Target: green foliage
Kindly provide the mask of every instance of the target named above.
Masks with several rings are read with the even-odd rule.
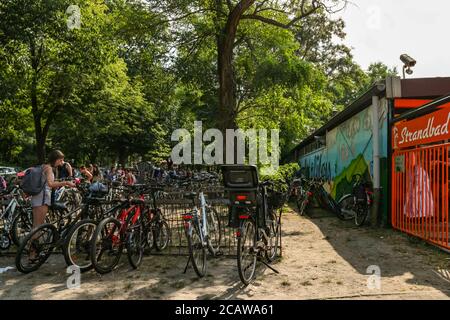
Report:
[[[170,153],[172,131],[179,128],[192,129],[194,120],[202,120],[205,129],[219,126],[218,40],[222,37],[230,12],[241,1],[133,0],[2,0],[0,7],[0,162],[26,166],[34,162],[41,149],[61,148],[76,163],[93,162],[110,163],[118,161],[123,163],[138,159],[154,161],[165,159]],[[333,19],[324,5],[291,27],[284,28],[255,19],[243,19],[239,22],[233,47],[232,67],[235,87],[236,109],[230,113],[240,128],[280,129],[281,158],[282,157],[375,81],[398,72],[380,63],[372,64],[366,72],[354,62],[350,49],[338,41],[345,39],[344,22],[340,19]],[[255,1],[244,14],[259,11],[261,17],[285,24],[299,12],[299,1]],[[67,7],[74,4],[81,8],[81,28],[70,30],[67,26]]]
[[[274,184],[274,190],[281,192],[285,192],[289,189],[289,184],[294,178],[296,174],[300,169],[299,165],[296,163],[291,163],[284,165],[280,166],[275,174],[271,175],[261,175],[260,177],[261,181],[272,181]]]

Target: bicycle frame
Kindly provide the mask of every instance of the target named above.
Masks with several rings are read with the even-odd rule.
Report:
[[[22,209],[23,207],[22,203],[17,198],[24,195],[20,194],[20,189],[16,186],[10,193],[11,197],[12,196],[11,200],[8,204],[5,209],[2,213],[0,217],[0,220],[4,218],[4,229],[8,232],[10,232],[14,219],[17,215],[18,210],[16,209]]]
[[[193,235],[192,234],[192,228],[196,226],[198,227],[201,240],[202,243],[205,247],[207,244],[208,232],[208,228],[206,214],[206,210],[207,204],[203,192],[200,192],[199,196],[200,204],[200,209],[194,204],[194,208],[187,214],[183,215],[183,219],[185,220],[185,229],[189,236]],[[201,217],[198,216],[200,212]]]

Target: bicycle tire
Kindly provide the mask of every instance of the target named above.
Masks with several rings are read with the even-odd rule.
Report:
[[[91,260],[95,270],[101,274],[105,274],[111,272],[119,263],[124,246],[120,233],[121,225],[120,221],[113,217],[109,217],[101,221],[98,225],[92,239],[91,248]],[[110,251],[106,254],[116,254],[110,263],[101,264],[100,261],[105,251]],[[111,230],[105,229],[109,223]],[[100,242],[100,249],[98,242]],[[98,241],[99,237],[101,241]]]
[[[0,229],[0,250],[7,250],[10,248],[11,244],[10,234],[4,229]]]
[[[369,215],[370,209],[370,207],[366,206],[367,207],[359,206],[358,205],[357,211],[355,215],[355,225],[359,227],[363,226],[367,219]]]
[[[243,284],[246,285],[250,284],[254,277],[256,269],[257,256],[256,255],[256,223],[251,219],[243,222],[240,229],[240,234],[238,238],[237,245],[237,263],[239,276]],[[246,263],[246,258],[249,257],[249,264]]]
[[[154,235],[154,239],[155,247],[157,251],[161,251],[165,250],[168,246],[171,237],[171,233],[169,225],[166,220],[162,220],[156,223],[157,227],[153,229]]]
[[[12,224],[12,228],[10,233],[12,242],[18,247],[20,246],[23,240],[30,233],[32,229],[32,216],[27,213],[23,212],[20,212],[14,219]],[[19,231],[20,229],[24,230],[23,234]]]
[[[15,262],[17,270],[22,273],[27,274],[37,270],[44,264],[53,251],[56,243],[59,239],[59,235],[55,226],[51,224],[43,224],[26,236],[19,248],[16,255]],[[37,256],[35,259],[31,260],[29,256],[31,245],[36,251]],[[22,260],[23,258],[28,259],[29,264],[34,263],[31,265],[25,265]],[[42,239],[42,243],[38,242]]]
[[[146,240],[143,233],[142,224],[138,221],[136,225],[130,226],[129,231],[127,235],[126,241],[127,257],[130,264],[136,270],[142,262],[143,258],[145,243]]]
[[[216,209],[211,207],[207,207],[206,212],[206,218],[208,225],[208,235],[207,244],[209,253],[214,256],[218,253],[220,249],[221,239],[222,238],[221,231],[221,224],[220,217]]]
[[[208,250],[203,246],[199,232],[198,227],[194,225],[190,231],[188,231],[187,235],[188,245],[191,262],[195,271],[199,278],[203,278],[206,273],[207,264],[206,260],[207,256],[206,250]]]
[[[348,221],[352,220],[355,218],[356,214],[355,207],[356,205],[354,201],[354,196],[351,194],[347,194],[340,199],[338,203],[341,209],[341,213],[342,219],[340,220]],[[351,209],[352,213],[347,215],[346,214],[347,210],[349,213]]]
[[[63,248],[63,252],[66,264],[69,266],[78,266],[78,267],[82,273],[92,270],[94,267],[91,260],[90,249],[97,225],[96,221],[91,219],[87,219],[80,221],[73,226],[68,233]],[[87,231],[83,230],[88,237],[88,239],[80,239],[78,232],[85,227],[89,228]],[[81,256],[84,256],[85,264],[81,265],[79,263],[80,259],[75,255],[79,252],[82,252]]]
[[[270,251],[268,250],[265,251],[265,256],[267,261],[272,262],[276,260],[278,252],[278,244],[281,228],[280,222],[278,216],[274,215],[269,226],[269,239],[270,243],[266,244],[272,249]]]

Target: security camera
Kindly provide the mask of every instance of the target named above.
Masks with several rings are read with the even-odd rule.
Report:
[[[414,67],[416,65],[417,61],[408,55],[406,54],[402,54],[400,57],[401,61],[406,65],[404,66],[410,67]]]

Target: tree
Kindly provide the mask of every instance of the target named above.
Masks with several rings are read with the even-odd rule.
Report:
[[[37,160],[42,163],[45,157],[45,147],[50,128],[64,108],[71,104],[76,103],[77,97],[75,92],[85,89],[89,84],[85,83],[86,75],[97,72],[103,64],[107,63],[114,50],[110,42],[102,40],[98,35],[108,29],[108,21],[106,15],[107,7],[103,4],[98,4],[92,1],[80,1],[84,26],[79,30],[70,30],[67,25],[68,16],[64,13],[71,3],[65,0],[39,0],[31,2],[23,0],[5,0],[0,3],[0,43],[7,48],[9,57],[13,58],[23,71],[19,93],[11,101],[18,108],[30,108],[33,119],[36,143]]]
[[[346,4],[346,0],[292,0],[288,1],[248,0],[232,1],[234,0],[196,1],[189,2],[181,1],[166,1],[164,6],[160,1],[147,1],[147,3],[154,8],[158,8],[162,12],[172,12],[168,20],[176,25],[180,30],[178,22],[182,21],[186,24],[181,29],[196,33],[195,40],[191,42],[193,48],[201,42],[213,35],[215,39],[216,55],[216,71],[218,86],[217,94],[218,100],[218,125],[223,130],[227,128],[236,128],[237,108],[239,99],[233,64],[238,35],[238,29],[242,21],[251,20],[264,25],[269,25],[282,29],[291,30],[295,28],[308,17],[316,14],[321,11],[332,12],[338,11]],[[198,21],[203,22],[207,19],[209,20],[204,28],[198,28]]]

